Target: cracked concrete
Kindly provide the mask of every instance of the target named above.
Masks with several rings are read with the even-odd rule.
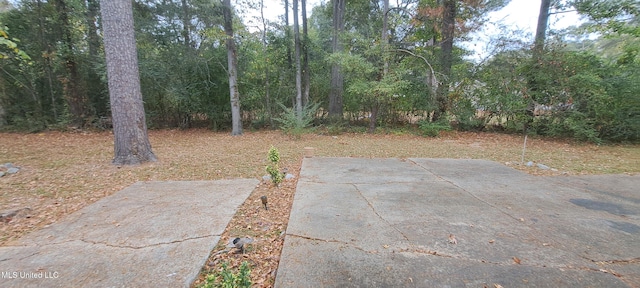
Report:
[[[113,195],[104,198],[66,217],[59,222],[29,234],[14,242],[0,248],[0,287],[189,287],[195,278],[240,204],[244,202],[259,181],[252,179],[237,179],[235,180],[147,182],[136,183]]]
[[[309,158],[304,159],[288,227],[275,286],[280,287],[479,287],[497,284],[507,287],[640,287],[640,218],[639,176],[613,175],[561,177],[541,177],[529,175],[497,163],[483,160]],[[454,234],[458,244],[448,243],[449,234]]]

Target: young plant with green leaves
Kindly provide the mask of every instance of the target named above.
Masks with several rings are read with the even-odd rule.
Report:
[[[270,163],[270,164],[266,166],[266,170],[275,186],[278,186],[282,181],[284,177],[283,173],[281,173],[279,167],[280,157],[279,152],[276,148],[272,146],[269,151],[268,154],[268,159]]]

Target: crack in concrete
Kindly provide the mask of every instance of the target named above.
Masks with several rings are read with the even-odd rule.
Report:
[[[354,181],[348,182],[341,182],[333,181],[329,182],[316,180],[306,180],[300,179],[299,182],[311,183],[320,184],[335,184],[350,185],[354,184],[357,185],[361,185],[382,184],[412,184],[416,182],[408,181],[386,181],[377,183],[367,182],[352,182]]]
[[[372,251],[365,250],[364,248],[358,246],[348,242],[332,239],[324,239],[313,237],[294,234],[288,234],[288,233],[285,235],[289,236],[303,239],[308,240],[320,242],[333,243],[343,244],[353,248],[369,254],[376,254],[377,252],[376,250]]]
[[[410,241],[407,235],[406,235],[400,230],[388,221],[381,216],[373,206],[371,202],[363,195],[361,191],[357,186],[357,184],[352,184],[352,185],[356,190],[360,196],[361,197],[365,200],[370,208],[377,216],[377,217],[385,223],[399,234],[403,236],[404,239],[410,243]]]
[[[425,171],[433,175],[439,179],[452,185],[468,194],[479,201],[495,209],[516,221],[520,222],[520,219],[504,211],[495,205],[488,202],[460,186],[449,180],[431,171],[425,167],[418,163],[410,159],[407,160],[419,167]]]
[[[638,258],[624,259],[602,260],[594,260],[588,259],[597,264],[607,265],[618,264],[626,265],[624,264],[636,264],[640,263],[640,257],[636,257]]]
[[[40,251],[37,251],[33,253],[18,259],[20,261],[22,261],[33,256],[40,254]],[[15,258],[2,258],[4,259],[0,259],[0,262],[9,261],[9,260],[13,260]]]
[[[221,236],[219,235],[205,235],[203,236],[199,236],[182,239],[166,242],[162,242],[145,245],[141,246],[123,245],[118,245],[110,244],[105,242],[93,241],[85,239],[78,239],[79,241],[90,244],[95,245],[103,245],[108,247],[117,248],[128,249],[132,249],[136,250],[165,245],[168,245],[180,243],[188,241],[195,240],[212,237]]]
[[[142,249],[157,246],[174,244],[188,241],[212,237],[219,237],[222,235],[210,234],[212,235],[207,235],[191,237],[167,242],[162,242],[145,245],[141,246],[123,245],[117,245],[111,244],[104,242],[98,241],[94,241],[82,238],[78,239],[71,239],[63,241],[50,243],[36,244],[15,245],[11,246],[3,246],[6,247],[40,247],[62,245],[69,243],[78,241],[94,245],[102,245],[115,248],[136,249]],[[25,257],[26,258],[34,255],[40,252],[36,252],[35,254]],[[7,259],[0,260],[3,261]]]
[[[492,204],[484,200],[466,189],[443,177],[433,172],[419,163],[410,159],[406,159],[411,163],[419,167],[425,171],[446,182],[463,191],[472,197],[496,210],[514,220],[521,222],[521,220],[507,212]],[[536,235],[540,234],[536,228],[530,225],[525,223],[520,223],[526,226],[534,232],[536,232],[531,234],[531,237],[540,243],[552,242],[554,247],[559,250],[572,254],[589,261],[596,262],[593,260],[585,257],[579,253],[570,250],[560,249],[558,243],[552,239],[548,239],[551,241],[543,241],[536,236]]]
[[[385,252],[385,254],[402,253],[410,253],[429,257],[432,256],[458,260],[505,267],[510,266],[519,266],[536,268],[555,269],[561,269],[575,271],[589,271],[599,273],[606,273],[622,279],[625,276],[610,269],[600,269],[592,267],[582,266],[573,266],[565,264],[553,265],[546,265],[523,263],[516,263],[494,262],[483,259],[470,258],[459,255],[442,253],[431,249],[411,248],[389,248],[381,250],[374,250],[370,251],[348,242],[332,239],[323,239],[314,237],[292,234],[286,234],[289,236],[307,240],[329,243],[335,243],[345,245],[368,254],[374,254],[383,255],[379,252]],[[593,262],[605,264],[622,263],[640,263],[640,258],[632,258],[634,259],[621,260],[593,261]],[[410,246],[415,247],[411,243]]]

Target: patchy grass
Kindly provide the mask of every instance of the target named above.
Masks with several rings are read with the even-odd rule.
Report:
[[[302,134],[299,140],[276,131],[251,132],[239,137],[202,130],[150,130],[150,141],[160,161],[133,167],[116,167],[111,164],[113,153],[113,137],[110,132],[94,133],[69,133],[51,132],[35,134],[0,133],[0,164],[10,162],[23,168],[18,174],[0,177],[0,213],[28,207],[31,213],[25,217],[16,217],[7,223],[0,223],[0,245],[4,245],[31,231],[57,221],[62,217],[138,181],[187,180],[208,180],[238,178],[261,178],[265,173],[267,151],[272,145],[280,151],[281,166],[297,176],[305,146],[314,147],[316,157],[407,157],[486,159],[497,161],[528,173],[549,175],[560,174],[640,173],[640,145],[616,145],[606,146],[529,137],[525,160],[544,164],[556,170],[543,170],[518,164],[521,158],[523,139],[521,135],[482,133],[443,132],[439,138],[427,138],[401,133],[379,134],[374,135],[353,133],[337,135]],[[228,261],[230,268],[237,268],[245,259],[250,264],[253,283],[258,286],[272,286],[283,241],[280,233],[286,229],[296,182],[287,180],[277,188],[265,183],[257,187],[242,206],[227,228],[203,272],[219,269],[221,262]],[[221,253],[229,238],[235,236],[250,236],[259,240],[252,244],[245,254]],[[268,195],[270,211],[263,210],[259,197]]]

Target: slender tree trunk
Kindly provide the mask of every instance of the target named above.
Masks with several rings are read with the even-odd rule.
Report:
[[[302,50],[303,57],[302,60],[302,82],[303,90],[302,105],[304,106],[308,105],[310,96],[310,81],[309,58],[309,49],[308,28],[306,6],[306,0],[301,0],[302,24],[303,29]]]
[[[376,128],[378,115],[379,114],[380,106],[379,102],[375,101],[374,102],[371,107],[371,111],[370,120],[369,124],[368,133],[374,133]]]
[[[190,23],[191,18],[189,8],[187,1],[188,0],[181,0],[182,12],[182,17],[183,27],[182,34],[185,46],[190,48],[192,45],[190,37],[191,31],[191,21]]]
[[[434,114],[433,120],[436,121],[440,119],[448,110],[448,95],[450,87],[450,82],[452,62],[453,46],[457,5],[456,0],[443,0],[444,10],[442,26],[442,31],[443,39],[441,43],[441,63],[443,76],[441,85],[438,88],[438,92],[436,96],[437,108]]]
[[[551,0],[542,0],[541,3],[537,25],[534,43],[534,55],[537,56],[543,51],[546,37],[546,31],[548,24],[550,4]]]
[[[526,135],[527,130],[533,119],[538,96],[537,93],[539,85],[535,75],[536,74],[535,70],[540,66],[541,58],[543,54],[546,37],[546,31],[548,24],[550,4],[551,0],[541,0],[541,2],[534,42],[534,46],[531,60],[533,69],[530,70],[528,77],[529,99],[526,112],[527,116],[523,130]]]
[[[86,0],[87,10],[86,16],[87,20],[88,34],[89,53],[90,57],[97,57],[99,52],[100,46],[100,41],[98,33],[97,22],[97,18],[99,11],[99,3],[95,0]]]
[[[232,135],[242,135],[242,122],[240,110],[240,104],[239,93],[237,85],[237,59],[233,28],[233,19],[232,8],[229,0],[223,0],[224,27],[227,38],[226,41],[228,64],[229,82],[232,117]]]
[[[6,113],[3,107],[3,101],[1,97],[0,100],[0,129],[4,128],[4,127],[7,123],[5,116],[6,118]],[[2,79],[0,79],[0,87],[4,88],[4,83],[2,83]],[[4,92],[0,95],[5,95],[5,92]]]
[[[269,67],[270,63],[267,52],[267,24],[266,20],[264,16],[264,0],[260,0],[260,6],[261,16],[263,27],[262,35],[263,53],[266,59],[265,64],[265,98],[266,106],[265,104],[266,114],[270,127],[273,128],[274,126],[272,116],[270,94],[270,88]]]
[[[36,1],[37,12],[39,24],[38,30],[42,48],[45,52],[42,58],[43,62],[43,66],[46,72],[47,76],[49,95],[51,103],[51,110],[54,117],[53,121],[57,123],[58,120],[57,103],[55,95],[55,90],[53,84],[53,74],[51,66],[51,60],[52,52],[51,45],[46,41],[45,36],[44,27],[45,25],[43,20],[44,18],[42,14],[42,2],[39,0]],[[38,109],[40,110],[43,108],[39,107]]]
[[[55,3],[62,29],[63,41],[66,49],[63,53],[63,57],[65,62],[65,67],[68,77],[63,78],[62,82],[64,89],[64,94],[73,117],[73,123],[80,127],[84,126],[84,121],[90,115],[87,115],[87,97],[81,76],[78,70],[78,67],[74,51],[72,32],[72,28],[68,16],[70,12],[64,0],[56,0]]]
[[[101,79],[97,72],[102,69],[99,61],[100,41],[100,36],[98,35],[97,18],[99,11],[99,3],[95,0],[86,0],[87,9],[86,18],[88,30],[87,33],[87,37],[89,49],[89,54],[90,58],[89,62],[91,66],[87,74],[87,83],[90,83],[87,88],[87,96],[90,113],[97,116],[105,116],[108,112],[106,99],[103,97],[105,88]]]
[[[289,15],[289,0],[284,0],[285,13],[284,17],[285,23],[285,36],[287,45],[286,46],[287,59],[287,63],[289,71],[293,66],[293,64],[290,41],[291,41]]]
[[[117,165],[133,165],[151,161],[156,161],[156,157],[152,151],[148,137],[145,114],[140,86],[137,53],[133,20],[132,0],[101,0],[101,12],[108,81],[111,105],[114,139],[114,149],[115,155],[113,163]]]
[[[342,73],[340,65],[337,63],[333,63],[331,70],[331,83],[329,99],[329,117],[337,119],[343,119],[343,93],[344,77]],[[344,24],[345,4],[346,0],[333,0],[333,10],[332,53],[341,53],[343,49],[343,46],[339,38],[344,30],[345,22]]]
[[[296,113],[299,120],[303,119],[302,118],[302,96],[301,61],[300,33],[299,29],[298,12],[298,0],[293,0],[294,41],[295,54],[294,58],[296,69]]]
[[[383,77],[388,74],[389,67],[389,63],[387,55],[387,47],[389,42],[388,37],[388,20],[389,4],[389,0],[383,0],[383,23],[381,37],[381,45],[383,60]]]
[[[2,77],[0,77],[0,129],[2,129],[7,123],[5,116],[6,118],[6,113],[4,107],[4,99],[8,93],[7,92],[5,86],[6,88],[5,79]]]

